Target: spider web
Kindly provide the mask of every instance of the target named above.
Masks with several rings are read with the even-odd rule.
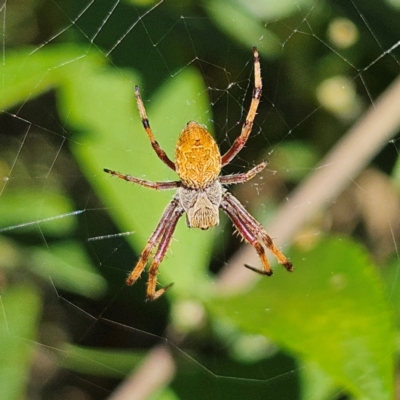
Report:
[[[8,382],[10,370],[18,371],[21,381],[9,386],[9,398],[23,397],[104,399],[147,398],[265,398],[266,390],[274,398],[335,399],[362,396],[363,380],[372,380],[365,370],[357,370],[349,378],[323,368],[316,357],[308,359],[301,350],[313,344],[280,333],[287,325],[279,319],[281,302],[301,309],[318,289],[301,284],[332,265],[330,285],[340,291],[352,280],[362,279],[366,255],[379,267],[380,275],[365,271],[365,278],[375,290],[367,300],[377,304],[377,316],[387,323],[385,300],[397,316],[399,272],[399,187],[398,90],[395,82],[400,70],[399,4],[394,0],[380,2],[303,0],[294,2],[247,3],[243,1],[205,2],[82,0],[3,1],[0,5],[2,52],[0,139],[0,207],[1,313],[3,347],[12,355],[1,368],[0,378]],[[226,217],[214,231],[189,232],[182,217],[167,257],[160,269],[160,284],[176,283],[167,295],[153,303],[145,303],[145,277],[129,289],[123,282],[172,195],[129,186],[102,173],[104,167],[156,181],[177,179],[152,153],[135,108],[133,86],[139,82],[152,128],[162,147],[172,156],[178,134],[187,121],[196,120],[209,126],[223,152],[227,150],[239,133],[249,107],[254,80],[251,46],[256,45],[260,53],[264,93],[248,144],[223,172],[227,174],[246,171],[262,160],[270,161],[266,171],[249,183],[232,187],[232,192],[267,229],[281,249],[294,261],[295,271],[291,276],[276,269],[274,277],[260,283],[242,264],[258,265],[257,255],[251,246],[243,246]],[[263,304],[261,319],[240,320],[247,299],[253,297]],[[330,329],[339,333],[341,314],[326,313]],[[378,352],[377,366],[386,365],[394,350]],[[346,273],[335,257],[342,254],[355,272]],[[227,291],[240,296],[231,301],[212,296]],[[377,389],[370,398],[384,398],[385,389]],[[325,255],[323,265],[317,265],[319,252]],[[310,324],[311,316],[304,314],[304,325]],[[260,294],[267,293],[266,307]]]

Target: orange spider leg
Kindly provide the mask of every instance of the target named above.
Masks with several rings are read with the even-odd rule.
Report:
[[[126,280],[127,285],[133,285],[139,278],[145,267],[150,257],[151,253],[153,249],[157,244],[159,240],[165,229],[167,223],[177,205],[171,202],[166,209],[163,214],[156,228],[153,232],[146,244],[143,250],[137,263],[132,271]]]
[[[183,208],[182,208],[176,204],[176,208],[174,209],[172,214],[164,231],[160,241],[155,255],[154,255],[152,263],[149,269],[146,300],[149,301],[155,300],[166,292],[173,284],[172,283],[156,291],[157,281],[157,275],[159,267],[164,258],[167,251],[170,245],[173,235],[176,226],[179,219],[183,213]]]
[[[256,234],[250,230],[243,220],[236,212],[234,208],[227,202],[221,201],[221,207],[226,213],[230,218],[235,226],[238,232],[246,242],[253,246],[260,258],[262,265],[263,269],[261,270],[251,267],[245,264],[245,266],[253,270],[258,273],[265,275],[271,276],[273,273],[263,247],[258,240]]]
[[[255,248],[261,260],[263,268],[262,270],[246,265],[246,267],[258,273],[265,275],[271,275],[272,273],[269,262],[266,258],[264,249],[257,239],[258,235],[261,238],[264,244],[274,255],[280,264],[282,264],[290,273],[293,269],[292,264],[280,251],[274,244],[271,238],[262,226],[252,217],[238,200],[228,192],[225,192],[221,203],[221,207],[228,215],[231,219],[241,235],[245,240]]]
[[[137,101],[137,104],[142,122],[144,128],[150,141],[153,148],[159,158],[170,168],[175,171],[175,163],[169,158],[165,152],[160,146],[156,140],[153,133],[148,120],[144,104],[142,100],[138,86],[135,86],[135,93]]]
[[[222,166],[226,165],[239,153],[246,143],[251,132],[259,103],[261,98],[262,88],[261,71],[258,52],[256,47],[253,48],[254,62],[254,74],[255,84],[252,95],[252,99],[249,110],[242,128],[240,136],[238,136],[231,147],[222,157]]]

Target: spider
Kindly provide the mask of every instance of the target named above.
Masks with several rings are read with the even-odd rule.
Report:
[[[152,132],[138,86],[135,87],[136,100],[143,126],[154,150],[161,161],[178,174],[180,181],[153,182],[107,169],[103,171],[119,178],[151,189],[160,190],[177,189],[176,193],[164,212],[159,222],[145,246],[136,265],[126,280],[127,285],[132,285],[138,280],[150,258],[153,250],[157,246],[149,271],[146,300],[155,300],[165,293],[172,284],[157,290],[157,275],[159,267],[170,245],[176,225],[181,216],[186,212],[186,223],[189,228],[198,228],[206,230],[219,224],[219,208],[229,216],[237,230],[244,240],[254,247],[261,260],[262,270],[246,265],[249,269],[263,275],[272,275],[272,271],[264,249],[264,245],[273,253],[279,263],[283,265],[288,271],[292,271],[292,264],[278,249],[260,223],[253,218],[236,198],[223,187],[227,185],[247,182],[263,170],[268,163],[262,162],[246,172],[233,175],[220,176],[221,168],[230,163],[245,145],[251,132],[262,91],[262,82],[258,51],[253,47],[255,86],[253,90],[250,108],[240,134],[226,153],[221,156],[218,146],[206,128],[195,121],[188,122],[178,138],[175,153],[175,163],[170,159],[157,142]]]

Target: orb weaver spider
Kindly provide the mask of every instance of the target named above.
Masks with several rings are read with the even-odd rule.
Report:
[[[260,223],[253,218],[239,201],[222,186],[247,182],[263,170],[268,163],[263,162],[246,172],[233,175],[220,176],[221,168],[230,163],[245,145],[252,129],[262,90],[261,72],[257,48],[253,47],[255,85],[249,110],[240,134],[226,153],[221,156],[218,146],[205,127],[193,121],[186,124],[178,139],[175,152],[175,163],[170,159],[157,142],[152,132],[138,86],[135,87],[136,100],[143,126],[154,150],[161,161],[178,174],[180,181],[153,182],[106,169],[104,171],[123,180],[156,190],[178,189],[145,246],[136,265],[126,280],[127,285],[132,285],[138,280],[150,258],[154,248],[158,245],[149,269],[149,275],[147,287],[147,300],[154,300],[161,296],[172,284],[157,290],[157,275],[159,267],[170,245],[176,225],[181,216],[186,212],[186,224],[190,228],[208,229],[219,224],[219,208],[229,216],[237,230],[244,240],[254,247],[261,260],[262,270],[246,265],[249,269],[263,275],[273,275],[263,245],[267,247],[288,271],[292,271],[292,264],[278,249]]]

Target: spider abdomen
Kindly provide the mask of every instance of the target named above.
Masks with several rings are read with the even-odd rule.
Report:
[[[184,185],[190,188],[205,188],[210,186],[213,182],[217,180],[221,170],[221,157],[219,149],[215,141],[205,127],[191,120],[186,126],[181,133],[178,140],[175,153],[175,161],[176,171]]]
[[[219,208],[222,198],[222,185],[216,180],[210,187],[203,189],[193,189],[182,187],[178,189],[179,201],[186,214],[186,218],[187,226],[191,228],[199,228],[205,230],[210,228],[219,224]]]

